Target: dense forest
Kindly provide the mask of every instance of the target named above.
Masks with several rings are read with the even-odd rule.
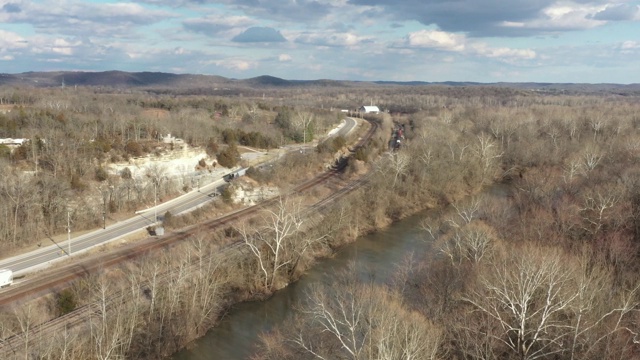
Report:
[[[126,145],[138,143],[143,154],[156,151],[157,134],[172,132],[193,145],[222,151],[252,132],[262,148],[300,140],[301,128],[294,121],[299,114],[314,114],[318,134],[337,122],[342,108],[353,109],[372,102],[390,112],[367,118],[381,129],[371,142],[350,159],[342,176],[346,181],[366,177],[361,187],[322,212],[305,214],[303,205],[323,196],[316,192],[303,199],[283,199],[257,217],[213,233],[195,233],[189,242],[73,285],[68,289],[24,307],[2,312],[0,334],[21,334],[26,341],[15,357],[28,353],[41,358],[162,358],[206,332],[233,302],[263,298],[302,275],[318,256],[329,256],[344,243],[424,209],[449,209],[423,221],[424,240],[433,243],[434,253],[409,255],[390,284],[362,283],[349,274],[337,275],[335,285],[312,292],[289,323],[264,336],[258,359],[391,359],[400,358],[515,359],[628,359],[640,356],[639,204],[640,102],[634,96],[541,94],[537,92],[491,87],[399,87],[390,85],[358,88],[329,87],[273,90],[269,96],[228,98],[201,96],[89,93],[90,89],[75,97],[66,90],[4,89],[12,101],[12,112],[0,116],[0,137],[20,137],[32,139],[24,148],[3,154],[4,177],[2,211],[3,247],[15,248],[41,228],[61,230],[61,211],[43,200],[62,197],[44,194],[52,189],[81,198],[101,182],[126,183],[126,176],[97,177],[104,163],[131,155]],[[323,169],[345,143],[340,142],[321,153],[293,154],[271,170],[249,174],[258,183],[276,184],[290,172],[302,179]],[[86,331],[58,333],[54,336],[28,337],[29,326],[73,311],[86,303],[104,309],[88,317]],[[402,146],[391,152],[387,144],[401,126],[404,130]],[[481,195],[491,186],[499,186],[509,195],[497,200]],[[149,118],[147,109],[163,109],[167,116]],[[227,251],[226,244],[240,242],[239,250]],[[114,212],[128,203],[114,203]],[[25,185],[31,190],[14,194]],[[20,181],[26,170],[30,180]]]

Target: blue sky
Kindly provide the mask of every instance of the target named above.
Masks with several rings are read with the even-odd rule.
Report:
[[[208,74],[236,78],[270,75],[288,79],[310,79],[420,81],[635,83],[640,83],[640,0],[351,0],[141,0],[127,1],[105,0],[0,0],[0,73],[67,70],[88,71],[121,70]]]

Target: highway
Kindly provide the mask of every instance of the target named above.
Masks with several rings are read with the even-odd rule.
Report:
[[[14,276],[20,276],[46,267],[55,262],[67,259],[86,251],[96,246],[110,242],[139,231],[157,223],[155,217],[161,218],[168,211],[175,215],[189,211],[199,207],[211,200],[219,193],[219,188],[225,184],[224,180],[220,179],[181,196],[146,210],[136,212],[136,215],[126,220],[109,225],[105,229],[101,229],[72,238],[70,243],[66,240],[46,247],[10,258],[0,260],[0,269],[10,269],[14,272]],[[345,136],[353,130],[357,124],[356,120],[348,117],[338,130],[333,131],[328,135],[331,137],[340,135]],[[16,284],[21,280],[17,279]]]
[[[71,239],[71,246],[67,240],[24,254],[0,261],[0,268],[13,270],[14,277],[43,268],[54,262],[66,259],[71,255],[77,255],[97,245],[104,244],[144,229],[155,223],[154,218],[157,214],[159,219],[167,210],[174,214],[179,214],[199,207],[216,196],[219,187],[226,183],[221,179],[216,181],[184,195],[150,209],[139,212],[133,217],[126,220],[108,226],[104,229],[100,229]]]

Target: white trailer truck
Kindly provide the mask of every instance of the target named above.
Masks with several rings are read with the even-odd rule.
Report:
[[[7,269],[0,269],[0,288],[11,285],[13,282],[13,274],[11,270]]]

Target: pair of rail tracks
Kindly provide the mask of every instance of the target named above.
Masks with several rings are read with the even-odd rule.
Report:
[[[44,295],[67,287],[70,282],[124,262],[136,259],[143,255],[159,249],[166,248],[190,238],[196,232],[206,230],[215,230],[255,214],[262,209],[275,204],[280,199],[276,197],[264,201],[259,204],[247,207],[205,222],[156,238],[150,238],[99,256],[93,256],[80,262],[49,271],[45,274],[0,295],[0,306],[6,306],[24,300]],[[103,308],[95,303],[82,306],[67,314],[33,326],[29,331],[29,338],[33,339],[40,335],[57,331],[65,327],[70,328],[85,322],[89,315],[98,313]],[[356,150],[366,144],[375,133],[378,127],[376,123],[370,122],[370,127],[367,132],[350,151],[349,156],[339,159],[332,168],[311,179],[304,182],[293,188],[288,196],[299,194],[338,178],[347,164],[348,157],[353,156]],[[307,208],[305,212],[310,213],[324,209],[340,198],[362,186],[368,180],[368,174],[345,185],[338,185],[339,189]],[[25,340],[22,334],[15,334],[4,339],[0,339],[0,358],[7,359],[19,352]],[[224,256],[228,252],[236,250],[242,245],[243,241],[237,241],[227,245],[211,256]],[[108,304],[114,304],[129,292],[117,292],[107,299]],[[160,282],[169,281],[171,271],[158,275]],[[189,266],[198,266],[198,262]]]

